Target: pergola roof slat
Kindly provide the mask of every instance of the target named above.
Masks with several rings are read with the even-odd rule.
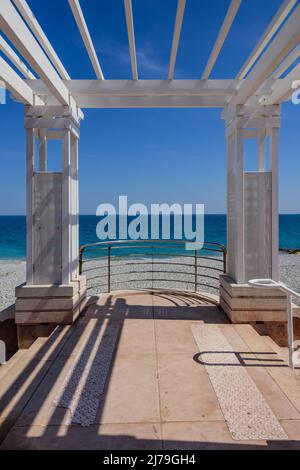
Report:
[[[294,91],[296,90],[292,88],[293,82],[298,81],[300,76],[300,63],[287,75],[282,79],[275,81],[272,88],[272,93],[268,96],[264,96],[264,104],[266,105],[280,103],[288,100],[291,96]]]
[[[298,0],[285,0],[283,4],[272,20],[262,37],[241,69],[237,76],[238,79],[242,79],[246,77],[247,74],[265,48],[279,29],[289,14],[296,4]]]
[[[277,79],[281,77],[286,71],[300,56],[300,43],[285,59],[280,65],[273,75],[272,76],[273,79]]]
[[[31,105],[35,104],[40,105],[44,104],[40,98],[34,96],[34,93],[29,85],[8,65],[2,57],[0,57],[0,78],[4,81],[6,86],[12,93],[15,98],[20,100],[26,103]]]
[[[133,17],[132,10],[132,4],[131,0],[124,0],[125,12],[128,37],[130,54],[131,64],[133,79],[136,80],[138,79],[137,65],[136,56],[135,40],[134,33]]]
[[[15,66],[24,76],[25,78],[30,79],[35,79],[35,77],[32,73],[11,47],[10,46],[0,34],[0,49]]]
[[[241,0],[232,0],[225,18],[220,30],[207,64],[202,76],[202,79],[208,79],[215,64],[217,60],[230,29],[237,14],[241,4]]]
[[[232,100],[231,105],[238,104],[243,104],[256,93],[259,89],[268,79],[285,58],[296,46],[300,41],[300,4],[298,6],[290,17],[289,17],[268,48],[260,58],[247,77],[244,81],[237,94]]]
[[[66,70],[52,46],[37,20],[33,14],[31,10],[25,0],[12,0],[35,36],[38,40],[54,66],[60,75],[64,79],[70,79],[70,77]]]
[[[79,30],[84,43],[88,54],[93,66],[95,72],[98,79],[104,80],[104,78],[100,64],[90,35],[83,13],[80,5],[79,0],[68,0],[71,9]]]
[[[176,61],[179,43],[182,26],[184,14],[185,10],[186,0],[178,0],[176,17],[174,30],[173,37],[171,53],[170,60],[168,78],[169,80],[173,80],[174,76],[175,65]]]
[[[0,5],[0,26],[3,32],[37,74],[42,78],[53,94],[57,98],[59,102],[65,105],[69,105],[69,92],[53,66],[37,41],[17,11],[9,0],[1,0]]]

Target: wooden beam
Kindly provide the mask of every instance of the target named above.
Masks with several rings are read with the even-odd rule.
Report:
[[[300,56],[300,43],[298,46],[293,49],[293,50],[285,59],[280,65],[272,76],[273,80],[281,77],[286,71]]]
[[[294,81],[299,80],[300,74],[300,63],[287,75],[282,79],[275,80],[272,90],[270,94],[263,97],[263,104],[268,105],[279,104],[290,99],[292,94],[295,90],[291,87]]]
[[[69,93],[61,79],[44,52],[17,11],[9,0],[1,0],[0,5],[0,28],[28,63],[44,81],[58,101],[63,104],[69,104]]]
[[[229,98],[227,99],[221,96],[212,96],[208,97],[202,96],[156,96],[152,97],[134,96],[129,97],[123,96],[125,97],[77,97],[76,100],[77,104],[82,108],[121,108],[125,109],[132,108],[222,108],[228,104]]]
[[[133,17],[132,10],[132,4],[131,0],[124,0],[125,12],[128,37],[130,54],[132,73],[133,79],[136,80],[138,79],[137,65],[136,56],[135,40],[134,33]]]
[[[35,79],[35,77],[29,69],[5,40],[1,35],[0,38],[0,49],[15,66],[22,74],[25,78],[31,79]]]
[[[69,80],[63,82],[74,97],[79,95],[93,97],[91,96],[100,97],[105,96],[109,97],[128,96],[185,96],[202,96],[211,95],[226,96],[234,94],[236,89],[236,82],[233,80],[209,80],[205,81],[201,80],[140,80],[136,81],[128,80],[107,80],[103,81],[95,80]],[[50,94],[42,80],[26,80],[26,83],[32,88],[35,93],[42,95]]]
[[[126,108],[127,107],[191,107],[221,107],[227,104],[235,92],[235,86],[236,82],[231,80],[210,80],[206,81],[198,80],[140,80],[136,81],[130,80],[107,80],[103,81],[95,80],[72,80],[64,82],[79,107],[95,108],[116,107]],[[37,95],[45,95],[49,99],[48,93],[44,83],[40,80],[27,80],[26,82]]]
[[[44,104],[42,100],[35,96],[31,88],[11,67],[6,63],[2,57],[0,57],[0,78],[5,82],[6,86],[11,92],[15,98],[23,102],[23,103],[32,105],[35,104]]]
[[[266,30],[260,40],[257,44],[249,57],[242,67],[240,71],[237,76],[238,79],[243,79],[247,74],[268,44],[274,36],[289,14],[296,4],[298,0],[285,0],[283,4],[276,14]]]
[[[178,0],[176,17],[174,30],[173,37],[171,53],[169,68],[168,78],[169,80],[173,80],[176,60],[178,49],[183,20],[186,2],[186,0]]]
[[[251,98],[268,79],[284,59],[299,42],[300,40],[300,5],[298,5],[291,16],[287,20],[280,30],[271,44],[258,61],[242,84],[237,94],[233,98],[230,103],[230,105],[234,106],[238,104],[245,104],[249,98]]]
[[[80,5],[79,0],[68,0],[69,4],[78,27],[82,38],[86,48],[88,54],[93,66],[95,72],[98,79],[104,80],[104,78],[100,64],[98,60],[96,52],[88,29],[82,10]]]
[[[36,18],[29,7],[25,0],[13,0],[15,5],[23,17],[33,33],[38,40],[54,66],[60,75],[64,79],[70,79],[70,77],[52,46],[40,25]]]
[[[225,41],[230,29],[239,9],[241,4],[241,0],[231,0],[231,2],[227,13],[215,43],[207,64],[202,76],[202,79],[208,79],[215,64]]]

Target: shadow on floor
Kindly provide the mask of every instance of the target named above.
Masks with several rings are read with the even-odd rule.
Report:
[[[239,443],[188,441],[182,435],[182,440],[163,439],[162,422],[128,424],[112,423],[102,424],[101,418],[109,387],[116,354],[125,320],[133,319],[154,320],[191,320],[205,323],[224,324],[228,323],[225,313],[207,299],[202,299],[195,297],[188,298],[182,294],[156,293],[152,294],[140,292],[135,296],[130,294],[126,297],[101,296],[92,300],[87,308],[72,327],[59,326],[40,348],[27,351],[21,361],[4,376],[0,388],[0,421],[1,427],[0,438],[3,443],[0,449],[103,449],[107,450],[140,449],[233,449],[300,448],[300,441],[276,442],[272,441],[266,445],[239,444]],[[97,414],[97,425],[86,427],[75,425],[68,425],[68,409],[56,406],[43,410],[46,400],[53,396],[55,387],[66,373],[66,367],[80,349],[81,365],[88,364],[91,358],[97,338],[101,337],[97,344],[98,352],[105,349],[108,337],[116,323],[119,328],[118,334],[114,341],[114,352],[107,375]],[[75,366],[70,375],[75,377],[78,372]],[[141,439],[133,436],[137,428]],[[130,431],[131,426],[135,426],[131,436]],[[83,405],[79,399],[77,406]]]

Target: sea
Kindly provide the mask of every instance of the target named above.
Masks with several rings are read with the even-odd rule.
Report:
[[[26,255],[26,220],[25,216],[0,216],[0,260],[24,260]],[[279,244],[279,248],[294,249],[300,249],[300,214],[281,214],[279,217],[279,227],[280,231]],[[226,214],[206,214],[204,221],[204,239],[208,242],[220,243],[226,246]],[[96,226],[99,221],[99,217],[92,215],[80,215],[79,221],[80,241],[80,245],[99,242],[96,233]],[[174,238],[172,233],[171,229],[171,238]],[[120,250],[119,255],[123,255]]]

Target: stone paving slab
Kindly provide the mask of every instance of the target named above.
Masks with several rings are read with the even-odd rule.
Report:
[[[0,392],[6,392],[8,402],[0,410],[10,426],[19,418],[3,443],[2,448],[23,449],[153,449],[235,449],[298,448],[300,440],[300,408],[299,378],[280,362],[277,367],[271,367],[274,350],[250,325],[229,325],[225,315],[216,305],[208,305],[207,298],[202,304],[198,297],[188,298],[182,294],[135,292],[122,291],[115,294],[102,294],[95,305],[91,305],[60,341],[59,337],[37,343],[12,365],[3,385],[0,383]],[[290,441],[233,441],[205,367],[197,361],[198,348],[191,330],[192,325],[218,325],[234,349],[244,350],[252,353],[252,359],[246,360],[248,372],[287,434]],[[54,405],[55,396],[86,341],[101,340],[101,331],[109,324],[119,325],[120,331],[116,352],[111,364],[105,389],[105,400],[100,404],[94,425],[83,427],[76,425],[66,425],[69,421],[68,410]]]

